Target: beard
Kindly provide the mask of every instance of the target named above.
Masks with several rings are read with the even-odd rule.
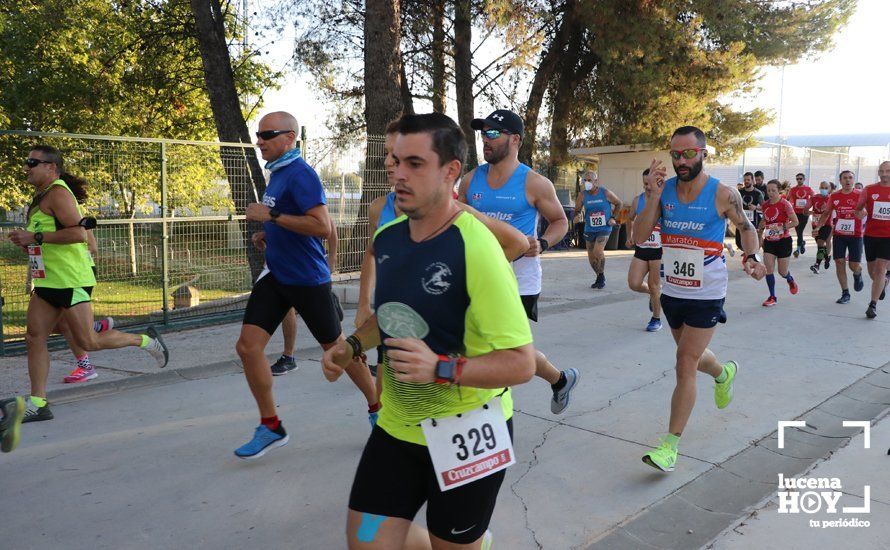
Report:
[[[702,172],[703,168],[703,160],[699,160],[698,162],[691,166],[686,166],[688,173],[684,176],[680,174],[678,170],[678,166],[674,165],[674,169],[677,174],[678,179],[681,181],[692,181]]]
[[[491,151],[487,153],[483,150],[483,156],[485,161],[490,164],[496,164],[502,160],[506,157],[509,149],[509,143],[505,143],[500,147],[496,147],[491,144]]]

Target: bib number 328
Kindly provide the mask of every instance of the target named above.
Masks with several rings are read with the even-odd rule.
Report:
[[[435,471],[440,490],[445,491],[464,485],[493,474],[515,463],[514,451],[502,410],[500,398],[495,398],[482,407],[460,415],[433,420],[424,420],[421,424]]]

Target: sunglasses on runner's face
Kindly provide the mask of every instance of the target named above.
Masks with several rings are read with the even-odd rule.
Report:
[[[25,164],[30,168],[34,168],[41,164],[55,164],[51,161],[49,161],[33,158],[26,158]]]
[[[705,148],[691,148],[678,151],[676,150],[671,150],[670,153],[671,159],[678,160],[682,157],[686,159],[692,159],[696,157],[698,153],[705,150]]]
[[[502,135],[509,135],[509,132],[499,130],[495,129],[489,129],[487,130],[483,130],[479,133],[481,133],[482,137],[492,140],[499,138]]]
[[[294,132],[294,130],[268,130],[255,133],[256,137],[265,140],[269,140],[286,133]]]

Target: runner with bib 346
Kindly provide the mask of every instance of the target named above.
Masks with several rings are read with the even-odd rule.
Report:
[[[702,170],[707,154],[705,136],[699,128],[687,126],[675,130],[670,143],[670,154],[677,177],[665,180],[666,170],[660,161],[652,160],[646,180],[651,190],[651,195],[644,208],[636,217],[633,228],[636,244],[643,244],[660,218],[665,282],[662,292],[662,308],[676,343],[676,386],[673,393],[668,431],[660,446],[642,456],[643,462],[662,471],[673,471],[677,458],[679,441],[696,401],[696,373],[701,370],[715,379],[714,399],[718,408],[726,408],[733,398],[733,384],[739,364],[733,360],[721,364],[707,347],[718,323],[726,323],[724,308],[728,277],[723,249],[727,218],[742,232],[741,238],[745,256],[743,262],[744,270],[757,280],[763,279],[766,269],[757,255],[758,239],[753,224],[747,219],[738,189],[721,184]]]

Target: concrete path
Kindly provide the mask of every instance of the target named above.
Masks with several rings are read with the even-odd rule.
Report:
[[[874,322],[864,319],[865,294],[855,294],[851,306],[833,304],[839,293],[833,273],[814,276],[807,269],[811,256],[792,261],[802,293],[791,297],[780,280],[778,307],[761,308],[767,286],[742,277],[738,257],[729,260],[732,277],[726,309],[730,322],[719,329],[712,347],[721,359],[735,358],[741,363],[734,403],[722,412],[713,407],[712,383],[701,375],[696,409],[684,435],[677,471],[662,475],[639,460],[665,431],[673,380],[673,345],[669,331],[646,334],[646,298],[626,290],[627,253],[609,255],[605,291],[590,290],[593,278],[582,251],[545,255],[545,291],[540,305],[541,323],[533,326],[537,345],[559,367],[576,366],[583,374],[569,411],[558,418],[549,412],[549,387],[539,379],[516,389],[516,450],[519,463],[509,469],[492,525],[497,548],[697,548],[713,544],[720,548],[796,548],[791,532],[811,535],[807,548],[833,547],[825,529],[807,528],[806,517],[775,514],[768,502],[776,496],[778,472],[802,476],[815,464],[824,469],[836,464],[846,492],[871,482],[871,528],[858,529],[865,543],[890,539],[890,487],[877,476],[890,430],[882,424],[873,431],[871,455],[840,460],[857,447],[857,431],[834,426],[842,421],[882,418],[890,404],[890,373],[880,370],[889,359],[890,303]],[[230,452],[250,437],[257,415],[232,350],[239,326],[229,325],[166,335],[174,354],[168,374],[157,375],[137,350],[95,354],[95,363],[105,366],[99,381],[126,380],[115,384],[53,388],[55,421],[24,426],[22,446],[14,453],[0,456],[1,548],[242,548],[249,544],[280,548],[343,548],[345,509],[352,478],[368,429],[363,400],[346,378],[331,386],[320,376],[316,346],[300,351],[300,370],[276,380],[276,393],[292,444],[255,462],[239,462]],[[0,358],[0,388],[3,394],[28,389],[22,358]],[[823,433],[790,435],[781,454],[776,447],[777,421],[804,417]],[[58,362],[52,369],[58,379],[71,367]],[[308,342],[308,331],[301,329],[300,344]],[[873,461],[869,470],[854,459]],[[840,536],[853,530],[836,528]]]

